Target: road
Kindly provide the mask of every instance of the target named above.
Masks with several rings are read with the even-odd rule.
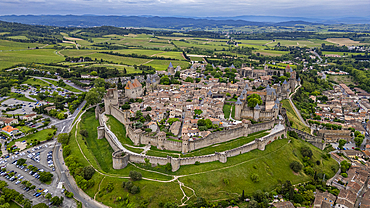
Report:
[[[89,91],[76,85],[74,83],[68,82],[65,80],[63,80],[65,84],[66,84],[74,88],[84,92],[85,92]],[[47,83],[52,85],[53,84],[47,81],[48,80],[55,81],[59,81],[59,79],[55,79],[43,77],[40,77],[34,76],[34,78],[43,80],[43,81],[47,82]],[[80,92],[72,92],[76,94],[80,94]],[[56,85],[55,87],[57,87]]]
[[[53,154],[54,162],[56,168],[56,172],[60,180],[59,182],[63,182],[66,189],[74,194],[74,198],[81,202],[83,205],[83,207],[100,208],[99,204],[82,191],[80,191],[75,182],[73,178],[69,173],[68,169],[64,163],[64,158],[63,160],[61,145],[60,143],[56,143]],[[67,133],[71,130],[72,124],[74,120],[81,110],[86,103],[86,101],[83,101],[77,110],[73,114],[71,117],[58,123],[54,124],[58,129],[57,134],[63,133]]]
[[[299,111],[296,107],[291,98],[297,91],[302,85],[299,85],[295,90],[289,97],[289,101],[294,110],[301,121],[304,125],[310,128],[310,127],[302,117]]]

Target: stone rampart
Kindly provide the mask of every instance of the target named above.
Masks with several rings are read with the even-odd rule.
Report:
[[[287,127],[288,131],[293,131],[297,133],[299,137],[305,140],[316,147],[322,150],[325,149],[326,145],[320,137],[317,137],[302,131],[291,127]]]
[[[202,156],[187,157],[179,158],[174,158],[170,156],[164,157],[159,157],[143,155],[130,152],[127,150],[119,150],[113,153],[113,165],[115,169],[123,168],[127,166],[128,161],[136,163],[145,163],[145,159],[148,159],[151,164],[156,165],[165,165],[168,163],[170,163],[172,167],[172,171],[176,171],[183,165],[191,165],[197,162],[204,163],[218,161],[223,163],[227,163],[227,158],[246,153],[256,149],[264,150],[265,146],[278,139],[284,138],[286,134],[286,130],[283,125],[279,125],[279,128],[274,128],[270,134],[249,143],[233,149],[224,152],[211,154]],[[167,141],[174,143],[180,143],[173,141]],[[121,155],[125,152],[124,156]]]

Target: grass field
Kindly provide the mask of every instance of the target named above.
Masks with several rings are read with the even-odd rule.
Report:
[[[24,43],[12,41],[6,40],[0,40],[0,51],[5,50],[13,50],[28,49],[28,47],[31,48],[40,47],[44,45],[45,44],[35,43]]]
[[[24,133],[25,133],[30,130],[31,130],[31,128],[27,126],[18,126],[14,127],[17,128]]]
[[[6,51],[0,52],[0,69],[2,69],[13,66],[14,65],[24,63],[52,63],[59,62],[64,60],[64,57],[59,56],[54,53],[55,50],[49,49],[40,49],[36,50],[32,50],[14,51]]]
[[[228,198],[235,193],[241,194],[244,189],[247,195],[253,193],[257,190],[268,191],[273,189],[282,182],[289,180],[294,184],[300,183],[312,179],[303,173],[303,171],[296,175],[288,166],[293,161],[298,160],[302,161],[302,157],[300,150],[302,146],[307,146],[311,148],[314,154],[313,161],[320,160],[322,164],[313,166],[317,172],[323,172],[330,177],[334,176],[335,172],[330,169],[333,167],[337,170],[339,165],[334,159],[324,160],[320,157],[324,152],[301,140],[291,139],[290,144],[287,139],[281,139],[267,145],[265,150],[261,151],[257,149],[245,154],[228,158],[227,163],[214,162],[197,165],[193,165],[181,166],[180,170],[175,173],[180,175],[195,174],[180,178],[180,181],[194,189],[198,197],[204,197],[210,200],[215,200]],[[259,183],[251,182],[250,175],[254,173],[258,174],[260,178]],[[228,185],[224,184],[224,179],[229,181]]]
[[[287,112],[286,111],[289,121],[293,121],[293,123],[292,127],[306,132],[310,134],[311,132],[310,128],[304,125],[298,117],[295,112],[293,108],[290,104],[289,100],[283,100],[281,101],[284,108],[286,108]]]
[[[183,69],[186,69],[189,65],[190,64],[186,61],[182,61],[164,60],[154,60],[147,63],[143,65],[145,65],[154,67],[156,70],[161,71],[162,71],[166,70],[170,62],[172,63],[175,68],[178,66],[179,66]]]
[[[14,99],[14,98],[21,101],[31,102],[35,102],[35,101],[30,99],[26,97],[22,94],[16,93],[8,93],[7,96],[9,96],[9,99]]]
[[[45,141],[49,134],[51,134],[56,130],[52,129],[47,129],[40,131],[34,134],[28,135],[22,138],[15,140],[11,141],[8,145],[8,147],[14,145],[16,141],[21,141],[19,142],[26,140],[27,143],[31,143],[36,140],[41,142],[44,141]],[[29,148],[29,146],[26,147]]]
[[[327,75],[327,79],[330,81],[333,81],[339,84],[345,84],[347,85],[354,84],[354,81],[353,81],[351,76],[347,75]]]
[[[92,67],[101,67],[114,68],[118,70],[122,70],[126,69],[126,70],[128,74],[133,73],[135,73],[142,72],[138,69],[133,68],[135,67],[125,65],[113,64],[93,64],[89,66],[89,68]]]
[[[32,86],[38,85],[42,87],[46,87],[50,85],[49,84],[39,79],[29,79],[25,81],[21,84],[23,84],[34,85]]]
[[[226,118],[226,119],[230,118],[231,109],[232,105],[227,103],[225,103],[223,107],[224,118]]]
[[[75,88],[69,85],[65,85],[67,86],[61,87],[61,88],[74,92],[82,92],[82,91]],[[59,87],[58,84],[58,83],[59,82],[48,79],[46,79],[47,82],[49,82],[54,85]]]
[[[205,155],[212,154],[216,152],[221,152],[239,147],[243,145],[253,141],[257,138],[260,138],[269,134],[264,131],[260,131],[249,135],[246,137],[242,137],[229,141],[212,145],[212,146],[207,147],[197,150],[191,152],[185,155],[185,157],[189,157]]]
[[[110,129],[116,136],[121,143],[122,144],[134,145],[134,144],[131,139],[126,137],[126,130],[124,125],[115,118],[114,117],[110,115],[106,115],[109,119],[108,118],[107,124],[110,128]]]

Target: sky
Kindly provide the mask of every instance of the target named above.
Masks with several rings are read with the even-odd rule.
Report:
[[[359,17],[370,16],[370,0],[273,0],[0,0],[0,15],[25,15],[29,14],[38,15],[46,14],[65,15],[69,14],[78,15],[88,14],[101,15],[145,15],[168,16],[205,17],[212,17],[252,15],[273,16],[300,17],[342,17],[355,16]]]

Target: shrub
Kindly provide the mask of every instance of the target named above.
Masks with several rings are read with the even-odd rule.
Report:
[[[229,180],[227,179],[223,179],[223,181],[225,185],[229,185]]]
[[[303,167],[301,163],[297,161],[294,161],[290,163],[290,167],[294,172],[298,173],[302,168]]]
[[[305,167],[304,169],[304,173],[308,175],[313,176],[314,174],[314,170],[310,167]]]
[[[316,162],[317,165],[320,165],[321,163],[318,159]]]
[[[81,131],[80,129],[80,134],[85,137],[88,137],[88,133],[87,130],[83,129]]]
[[[303,157],[307,157],[311,158],[313,155],[312,151],[309,147],[305,146],[301,148],[301,153]]]
[[[200,165],[200,163],[201,162],[197,161],[196,160],[195,165]]]
[[[345,178],[349,177],[348,176],[348,174],[346,173],[341,173],[341,176]]]
[[[65,194],[66,197],[69,198],[73,198],[74,194],[71,192],[66,191]]]
[[[85,180],[90,180],[94,174],[95,173],[95,169],[91,166],[87,166],[83,168],[83,175]]]
[[[141,180],[142,178],[142,174],[139,172],[134,171],[130,171],[129,176],[133,181]]]
[[[139,187],[138,187],[134,185],[131,189],[130,192],[132,194],[136,194],[140,192],[140,191]]]
[[[253,175],[252,173],[250,177],[251,179],[251,180],[255,183],[259,182],[259,175],[255,173],[253,173]]]

